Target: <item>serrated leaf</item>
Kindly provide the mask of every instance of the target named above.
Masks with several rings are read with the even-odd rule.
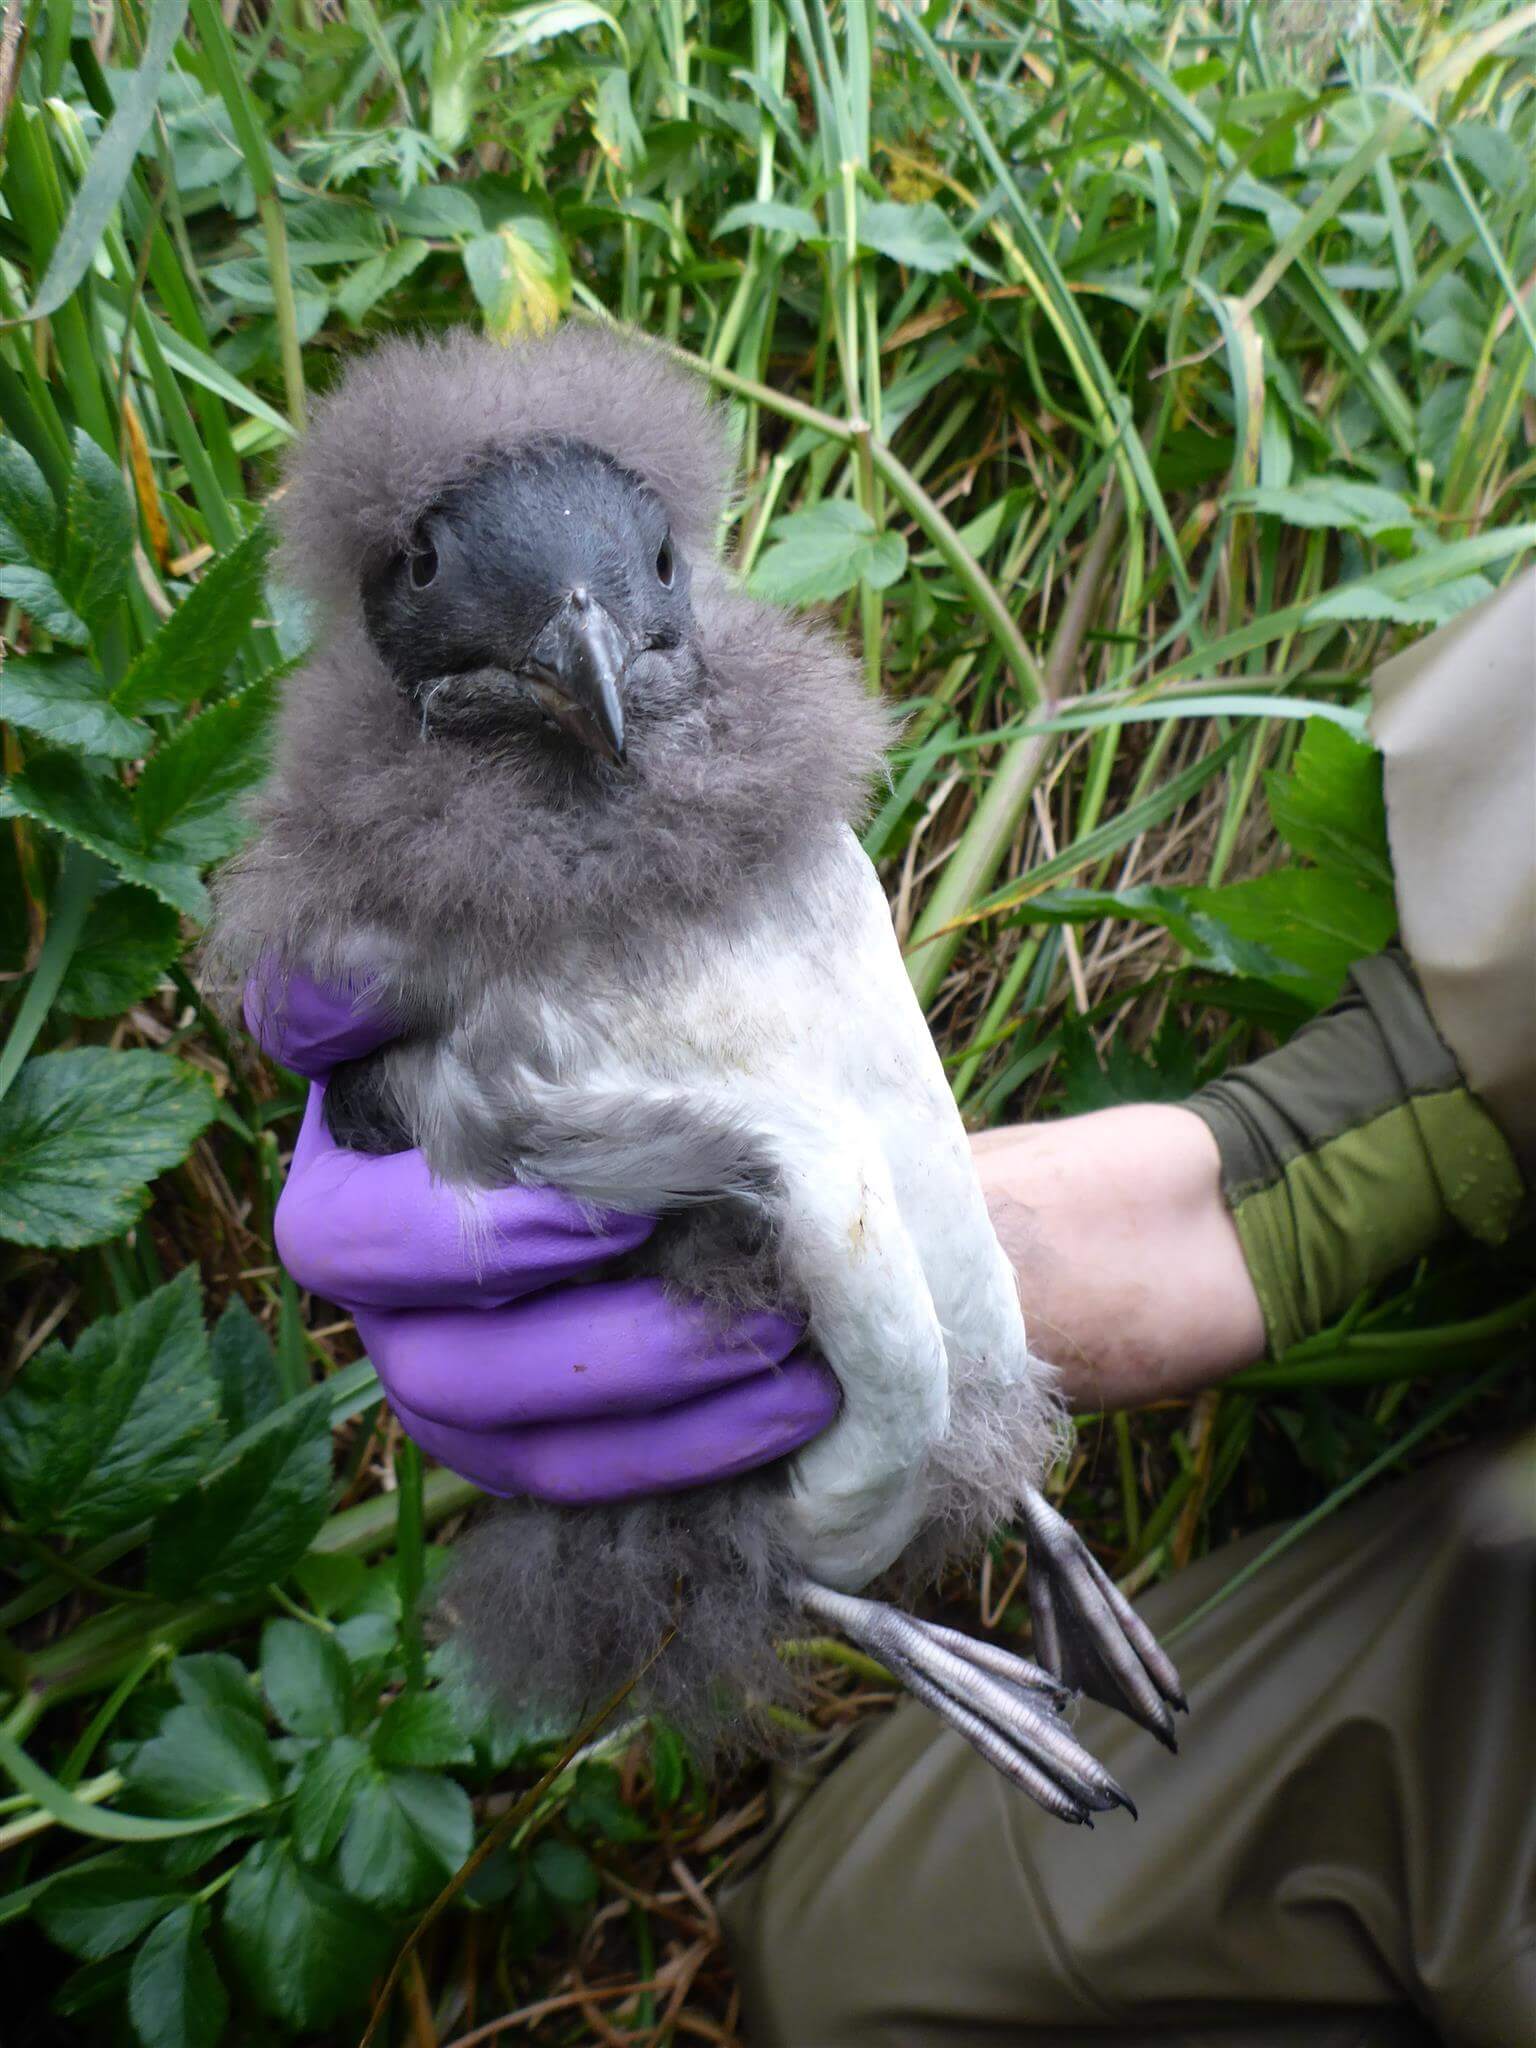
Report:
[[[179,1699],[186,1705],[203,1708],[215,1716],[244,1714],[261,1725],[263,1720],[262,1700],[250,1673],[237,1657],[225,1652],[206,1652],[176,1657],[170,1667],[170,1679]]]
[[[85,1538],[129,1526],[175,1497],[203,1469],[221,1439],[194,1269],[188,1268],[165,1286],[121,1314],[100,1318],[86,1329],[72,1351],[54,1342],[31,1359],[0,1402],[0,1473],[16,1515],[30,1526]],[[101,1053],[104,1060],[157,1056]],[[46,1060],[80,1059],[79,1054],[45,1055]]]
[[[487,333],[504,341],[523,333],[542,333],[553,327],[570,302],[572,286],[569,258],[557,227],[541,215],[530,210],[503,221],[493,232],[477,235],[464,248],[464,262],[471,289],[484,314]]]
[[[50,1882],[34,1908],[34,1916],[51,1939],[80,1960],[100,1960],[127,1947],[186,1896],[141,1862],[103,1862],[75,1871],[67,1870]]]
[[[156,750],[137,779],[132,803],[143,846],[153,858],[172,858],[199,868],[219,859],[240,845],[251,829],[240,800],[262,780],[266,772],[274,698],[270,680],[265,678],[185,723]]]
[[[67,602],[84,618],[89,618],[120,593],[131,565],[135,529],[134,514],[116,464],[82,428],[73,430],[74,460],[67,486],[63,545],[57,583]]]
[[[334,293],[337,307],[352,325],[359,326],[377,302],[409,277],[432,252],[428,241],[409,235],[391,249],[375,255],[358,265]]]
[[[212,2048],[222,2033],[229,2014],[229,2002],[204,1938],[207,1907],[198,1899],[178,1907],[156,1926],[135,1957],[128,1988],[128,2008],[131,2025],[143,2048]]]
[[[0,719],[33,733],[50,744],[108,758],[133,759],[146,753],[154,738],[150,728],[116,710],[108,700],[101,676],[79,656],[57,657],[13,657],[0,672]]]
[[[345,1734],[352,1680],[349,1664],[330,1630],[286,1616],[267,1621],[261,1640],[261,1681],[269,1706],[281,1724],[293,1734],[303,1737],[335,1738]]]
[[[291,1818],[293,1838],[301,1855],[311,1863],[320,1864],[332,1856],[345,1827],[357,1786],[372,1768],[367,1750],[358,1739],[345,1735],[312,1750],[302,1761],[294,1782]]]
[[[468,1761],[474,1752],[462,1726],[456,1702],[442,1689],[400,1694],[385,1710],[371,1738],[371,1749],[379,1762],[387,1765],[440,1767]]]
[[[55,566],[57,553],[58,507],[44,474],[28,450],[13,436],[0,440],[0,521],[17,548],[5,547],[2,558],[8,562],[27,562],[47,572]]]
[[[370,1904],[403,1909],[433,1894],[470,1854],[474,1836],[472,1805],[466,1792],[454,1780],[416,1771],[379,1770],[375,1765],[357,1781],[340,1847],[338,1869],[348,1892]]]
[[[220,1406],[231,1440],[264,1419],[282,1405],[283,1389],[272,1344],[257,1319],[239,1296],[232,1296],[212,1332],[209,1358],[219,1393]]]
[[[788,515],[774,522],[773,537],[756,564],[748,588],[767,602],[804,605],[830,602],[862,580],[874,588],[884,588],[903,575],[908,557],[904,538],[895,532],[877,532],[873,520],[861,508],[845,500],[828,500],[809,511]]]
[[[1393,877],[1388,842],[1381,756],[1327,720],[1308,722],[1288,773],[1266,773],[1265,786],[1271,817],[1280,837],[1293,851],[1315,861],[1365,878],[1390,897]]]
[[[940,208],[931,201],[909,204],[893,201],[864,204],[858,214],[857,231],[860,245],[911,268],[935,274],[963,265],[990,275],[989,267],[976,258]]]
[[[250,628],[262,599],[263,580],[271,548],[271,532],[262,524],[208,565],[200,579],[134,660],[113,696],[118,709],[132,714],[173,710],[214,693]]]
[[[0,816],[27,816],[63,834],[107,860],[125,880],[140,884],[175,909],[204,922],[210,901],[195,867],[178,857],[147,852],[140,843],[138,826],[128,792],[113,778],[93,775],[79,759],[56,753],[39,756],[0,787]]]
[[[118,1015],[153,991],[182,950],[181,926],[177,911],[144,889],[121,884],[103,891],[90,905],[80,939],[68,964],[55,1001],[58,1009],[71,1016],[101,1017]]]
[[[1286,974],[1274,978],[1304,994],[1317,1009],[1335,1000],[1350,964],[1385,947],[1397,927],[1393,898],[1363,877],[1320,868],[1292,867],[1215,889],[1197,889],[1187,892],[1192,907],[1213,914],[1231,933],[1260,942],[1289,963]]]
[[[90,629],[66,600],[50,573],[35,566],[21,564],[0,566],[0,596],[15,601],[36,624],[65,644],[81,649],[89,644]]]
[[[154,1736],[136,1746],[122,1764],[125,1781],[149,1811],[180,1816],[215,1812],[234,1807],[257,1811],[273,1803],[279,1792],[278,1770],[271,1746],[259,1721],[243,1713],[220,1713],[202,1704],[173,1706],[163,1717]]]
[[[1253,487],[1232,493],[1234,505],[1279,518],[1289,525],[1302,528],[1353,531],[1372,537],[1394,532],[1411,532],[1417,523],[1411,508],[1397,492],[1344,477],[1312,476],[1290,485]]]
[[[168,1056],[143,1050],[121,1051],[90,1047],[41,1055],[28,1061],[0,1106],[0,1238],[19,1244],[71,1248],[98,1243],[130,1227],[147,1203],[147,1184],[161,1171],[180,1163],[216,1112],[216,1098],[208,1078]]]
[[[149,1561],[150,1588],[161,1597],[178,1601],[195,1591],[230,1600],[282,1577],[303,1554],[325,1518],[328,1507],[331,1458],[329,1395],[321,1386],[261,1422],[231,1461],[209,1475],[158,1518],[151,1539]]]
[[[372,1981],[388,1964],[394,1942],[390,1923],[299,1862],[286,1842],[276,1840],[259,1843],[246,1856],[226,1891],[222,1927],[225,1943],[256,2005],[297,2027],[320,2027],[353,2013]]]

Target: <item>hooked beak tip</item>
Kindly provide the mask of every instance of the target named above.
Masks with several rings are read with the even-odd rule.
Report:
[[[541,703],[557,723],[591,751],[621,768],[626,765],[625,724],[620,686],[632,651],[628,638],[606,608],[583,591],[574,591],[542,632],[530,653],[526,673]]]

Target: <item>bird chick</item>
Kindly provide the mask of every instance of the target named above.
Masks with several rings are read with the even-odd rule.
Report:
[[[831,632],[750,601],[714,556],[730,466],[722,422],[693,382],[634,339],[573,327],[505,349],[468,338],[388,344],[350,371],[301,450],[283,508],[288,565],[320,604],[319,651],[288,687],[256,837],[218,886],[214,960],[234,983],[265,956],[327,974],[366,971],[405,1021],[401,1039],[333,1077],[326,1112],[338,1142],[375,1152],[416,1144],[474,1217],[475,1192],[522,1180],[668,1219],[647,1254],[671,1283],[725,1304],[796,1306],[844,1392],[839,1420],[780,1470],[663,1499],[579,1510],[528,1502],[494,1512],[468,1540],[446,1599],[483,1672],[522,1708],[574,1714],[612,1690],[668,1638],[641,1691],[704,1748],[760,1735],[753,1708],[790,1684],[773,1643],[811,1619],[859,1641],[1034,1798],[1069,1821],[1127,1800],[1060,1718],[1070,1688],[1129,1710],[1170,1745],[1174,1668],[1038,1487],[1064,1429],[1050,1370],[1029,1353],[1013,1275],[992,1231],[953,1098],[906,975],[882,890],[854,834],[888,730]],[[1011,1516],[1026,1530],[1037,1641],[1046,1670],[862,1596],[882,1574],[913,1581]]]

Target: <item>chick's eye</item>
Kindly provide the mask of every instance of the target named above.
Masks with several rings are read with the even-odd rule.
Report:
[[[425,589],[435,580],[439,567],[437,551],[428,542],[414,549],[409,558],[409,579],[415,589]]]
[[[674,582],[675,562],[670,536],[661,545],[656,558],[656,574],[663,587],[670,588]]]

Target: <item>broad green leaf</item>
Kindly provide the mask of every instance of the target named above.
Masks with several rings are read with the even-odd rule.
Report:
[[[55,568],[57,553],[58,507],[42,470],[20,441],[8,435],[0,443],[0,558],[7,562],[28,563],[47,572]]]
[[[442,1689],[403,1693],[389,1704],[373,1733],[370,1746],[377,1760],[386,1765],[441,1767],[468,1761],[474,1753],[463,1728],[456,1702],[448,1692]]]
[[[232,1295],[211,1334],[210,1361],[219,1392],[220,1408],[232,1440],[270,1415],[282,1403],[283,1389],[271,1341],[240,1295]]]
[[[135,1956],[128,1988],[129,2019],[142,2048],[213,2048],[223,2031],[229,2014],[229,2001],[204,1938],[207,1907],[201,1900],[190,1900],[167,1915],[151,1933]]]
[[[720,216],[711,231],[711,239],[720,239],[742,228],[756,227],[789,234],[800,240],[815,240],[823,237],[823,231],[815,216],[805,208],[774,200],[754,200],[733,205]]]
[[[346,1729],[352,1681],[350,1668],[331,1631],[323,1627],[285,1616],[267,1621],[261,1640],[261,1683],[270,1708],[281,1724],[296,1736],[330,1738],[342,1736]]]
[[[445,183],[421,186],[391,203],[390,212],[401,234],[440,239],[461,240],[480,234],[485,224],[481,212],[472,194],[461,186]]]
[[[172,1058],[145,1050],[114,1051],[101,1047],[84,1047],[31,1058],[0,1105],[0,1238],[19,1244],[71,1248],[98,1243],[130,1227],[147,1205],[147,1182],[182,1160],[215,1113],[216,1100],[208,1078]]]
[[[96,1319],[71,1350],[57,1342],[44,1347],[16,1378],[0,1403],[0,1472],[15,1515],[31,1528],[86,1538],[130,1526],[177,1496],[206,1465],[222,1438],[200,1310],[196,1270],[189,1267],[166,1285],[122,1313]],[[101,1060],[145,1059],[164,1065],[155,1055],[98,1053]],[[89,1054],[59,1053],[33,1063],[78,1060]]]
[[[63,753],[40,755],[0,787],[0,817],[25,815],[65,835],[108,861],[125,880],[144,886],[173,908],[200,920],[207,918],[208,897],[194,865],[172,851],[165,854],[145,850],[130,795],[117,780],[92,774],[80,761]]]
[[[878,533],[869,514],[846,500],[827,500],[809,511],[788,515],[774,522],[771,541],[759,559],[748,585],[753,594],[769,602],[804,605],[830,602],[862,580],[878,590],[897,580],[906,569],[906,541],[895,532]]]
[[[202,1708],[215,1717],[245,1715],[262,1725],[263,1713],[260,1694],[251,1674],[238,1658],[226,1652],[204,1652],[176,1657],[170,1666],[170,1679],[179,1699],[186,1705]]]
[[[1092,923],[1104,919],[1124,919],[1165,928],[1190,956],[1193,964],[1207,972],[1263,979],[1285,974],[1292,965],[1267,948],[1226,928],[1216,916],[1193,909],[1186,891],[1158,885],[1135,885],[1122,890],[1050,890],[1031,900],[1030,915],[1043,923]]]
[[[104,890],[90,905],[80,939],[67,965],[55,1002],[64,1014],[91,1017],[115,1016],[152,993],[182,949],[180,920],[175,910],[142,888],[120,885]]]
[[[222,1713],[201,1704],[172,1706],[163,1716],[156,1733],[129,1753],[122,1767],[126,1783],[150,1810],[179,1815],[214,1812],[237,1806],[254,1812],[272,1803],[279,1794],[279,1777],[271,1745],[258,1720],[243,1713]]]
[[[1381,757],[1371,748],[1327,721],[1309,721],[1289,771],[1265,775],[1266,792],[1271,818],[1282,840],[1297,854],[1375,883],[1384,897],[1390,899],[1393,880],[1387,833]]]
[[[203,575],[129,667],[112,699],[121,711],[136,713],[168,711],[215,693],[251,624],[262,599],[262,584],[272,542],[268,527],[258,526],[208,566]]]
[[[1287,971],[1271,978],[1299,991],[1319,1009],[1336,998],[1350,964],[1381,950],[1392,937],[1397,922],[1392,895],[1362,877],[1332,869],[1293,867],[1221,887],[1190,889],[1187,900],[1193,910],[1211,915],[1231,934],[1261,944],[1287,962]]]
[[[1493,587],[1480,572],[1487,566],[1536,549],[1535,521],[1488,530],[1448,544],[1421,547],[1412,557],[1338,586],[1308,606],[1302,619],[1305,626],[1335,620],[1391,620],[1402,623],[1442,624],[1491,593]]]
[[[300,1854],[310,1863],[321,1864],[331,1857],[346,1826],[356,1788],[374,1769],[362,1741],[343,1735],[311,1750],[300,1765],[294,1781],[291,1815],[293,1837]]]
[[[186,20],[187,0],[155,0],[144,35],[143,54],[138,67],[117,85],[112,114],[97,143],[53,249],[45,277],[23,319],[36,320],[51,314],[63,305],[85,277],[113,217],[142,141],[149,130],[171,57]]]
[[[1357,531],[1370,538],[1395,532],[1410,533],[1418,524],[1412,509],[1397,492],[1348,478],[1315,475],[1288,486],[1261,486],[1233,492],[1232,504],[1275,517],[1295,527]]]
[[[241,801],[265,777],[274,697],[267,678],[185,722],[149,759],[135,784],[133,805],[143,845],[155,859],[172,858],[191,866],[205,866],[237,848],[251,829]]]
[[[353,326],[360,325],[377,302],[409,277],[432,252],[428,241],[412,236],[403,239],[394,247],[359,264],[336,289],[335,300],[340,311]]]
[[[211,1838],[221,1833],[231,1815],[242,1811],[237,1802],[226,1802],[224,1809],[191,1817],[160,1819],[120,1813],[98,1803],[85,1801],[42,1770],[0,1725],[0,1767],[37,1807],[71,1832],[88,1839],[125,1843],[169,1843],[196,1836]]]
[[[108,701],[101,676],[89,663],[77,655],[57,657],[12,657],[0,671],[0,720],[23,728],[50,744],[108,758],[135,759],[147,752],[154,737],[149,727],[124,715]]]
[[[548,1837],[534,1847],[530,1861],[532,1871],[543,1890],[563,1908],[574,1910],[589,1906],[597,1897],[599,1889],[598,1874],[589,1855],[579,1845]]]
[[[1146,1055],[1136,1053],[1124,1037],[1112,1039],[1104,1062],[1100,1062],[1091,1032],[1078,1019],[1069,1020],[1063,1028],[1063,1053],[1060,1066],[1063,1082],[1061,1113],[1079,1115],[1134,1102],[1184,1102],[1198,1083],[1198,1047],[1174,1017],[1164,1026]]]
[[[52,574],[41,568],[21,564],[0,566],[0,596],[15,601],[35,623],[58,640],[70,646],[83,648],[89,644],[90,629],[63,596]]]
[[[33,1913],[51,1939],[80,1960],[99,1960],[128,1946],[186,1897],[153,1869],[138,1862],[100,1861],[77,1871],[65,1870],[46,1887]]]
[[[357,1780],[341,1842],[338,1866],[342,1882],[353,1896],[375,1905],[402,1910],[431,1896],[471,1853],[474,1837],[473,1814],[468,1794],[455,1780],[418,1771],[379,1770],[376,1766]]]
[[[87,620],[117,596],[125,581],[131,564],[135,527],[134,514],[116,464],[82,428],[74,431],[74,460],[67,488],[62,556],[57,574],[59,586],[70,605]]]
[[[390,1923],[299,1862],[284,1841],[259,1842],[244,1858],[226,1892],[221,1926],[227,1947],[253,2000],[264,2011],[297,2027],[320,2027],[353,2014],[373,1979],[387,1966],[395,1942]]]
[[[331,1459],[329,1397],[321,1386],[261,1421],[232,1460],[211,1473],[159,1517],[150,1541],[149,1584],[159,1596],[176,1601],[194,1592],[233,1599],[283,1577],[304,1552],[325,1519],[328,1506]]]
[[[544,332],[553,327],[570,302],[572,286],[569,258],[557,228],[540,214],[530,210],[504,222],[492,232],[475,236],[464,248],[465,269],[476,300],[484,313],[487,333],[503,341],[519,334]]]
[[[567,1803],[567,1813],[573,1827],[615,1842],[626,1842],[640,1840],[647,1832],[644,1821],[623,1798],[618,1774],[611,1764],[589,1759],[578,1767],[574,1789]]]
[[[893,201],[862,204],[856,221],[860,245],[901,264],[929,273],[940,273],[961,265],[991,274],[987,266],[974,256],[940,208],[931,201],[909,204]]]

